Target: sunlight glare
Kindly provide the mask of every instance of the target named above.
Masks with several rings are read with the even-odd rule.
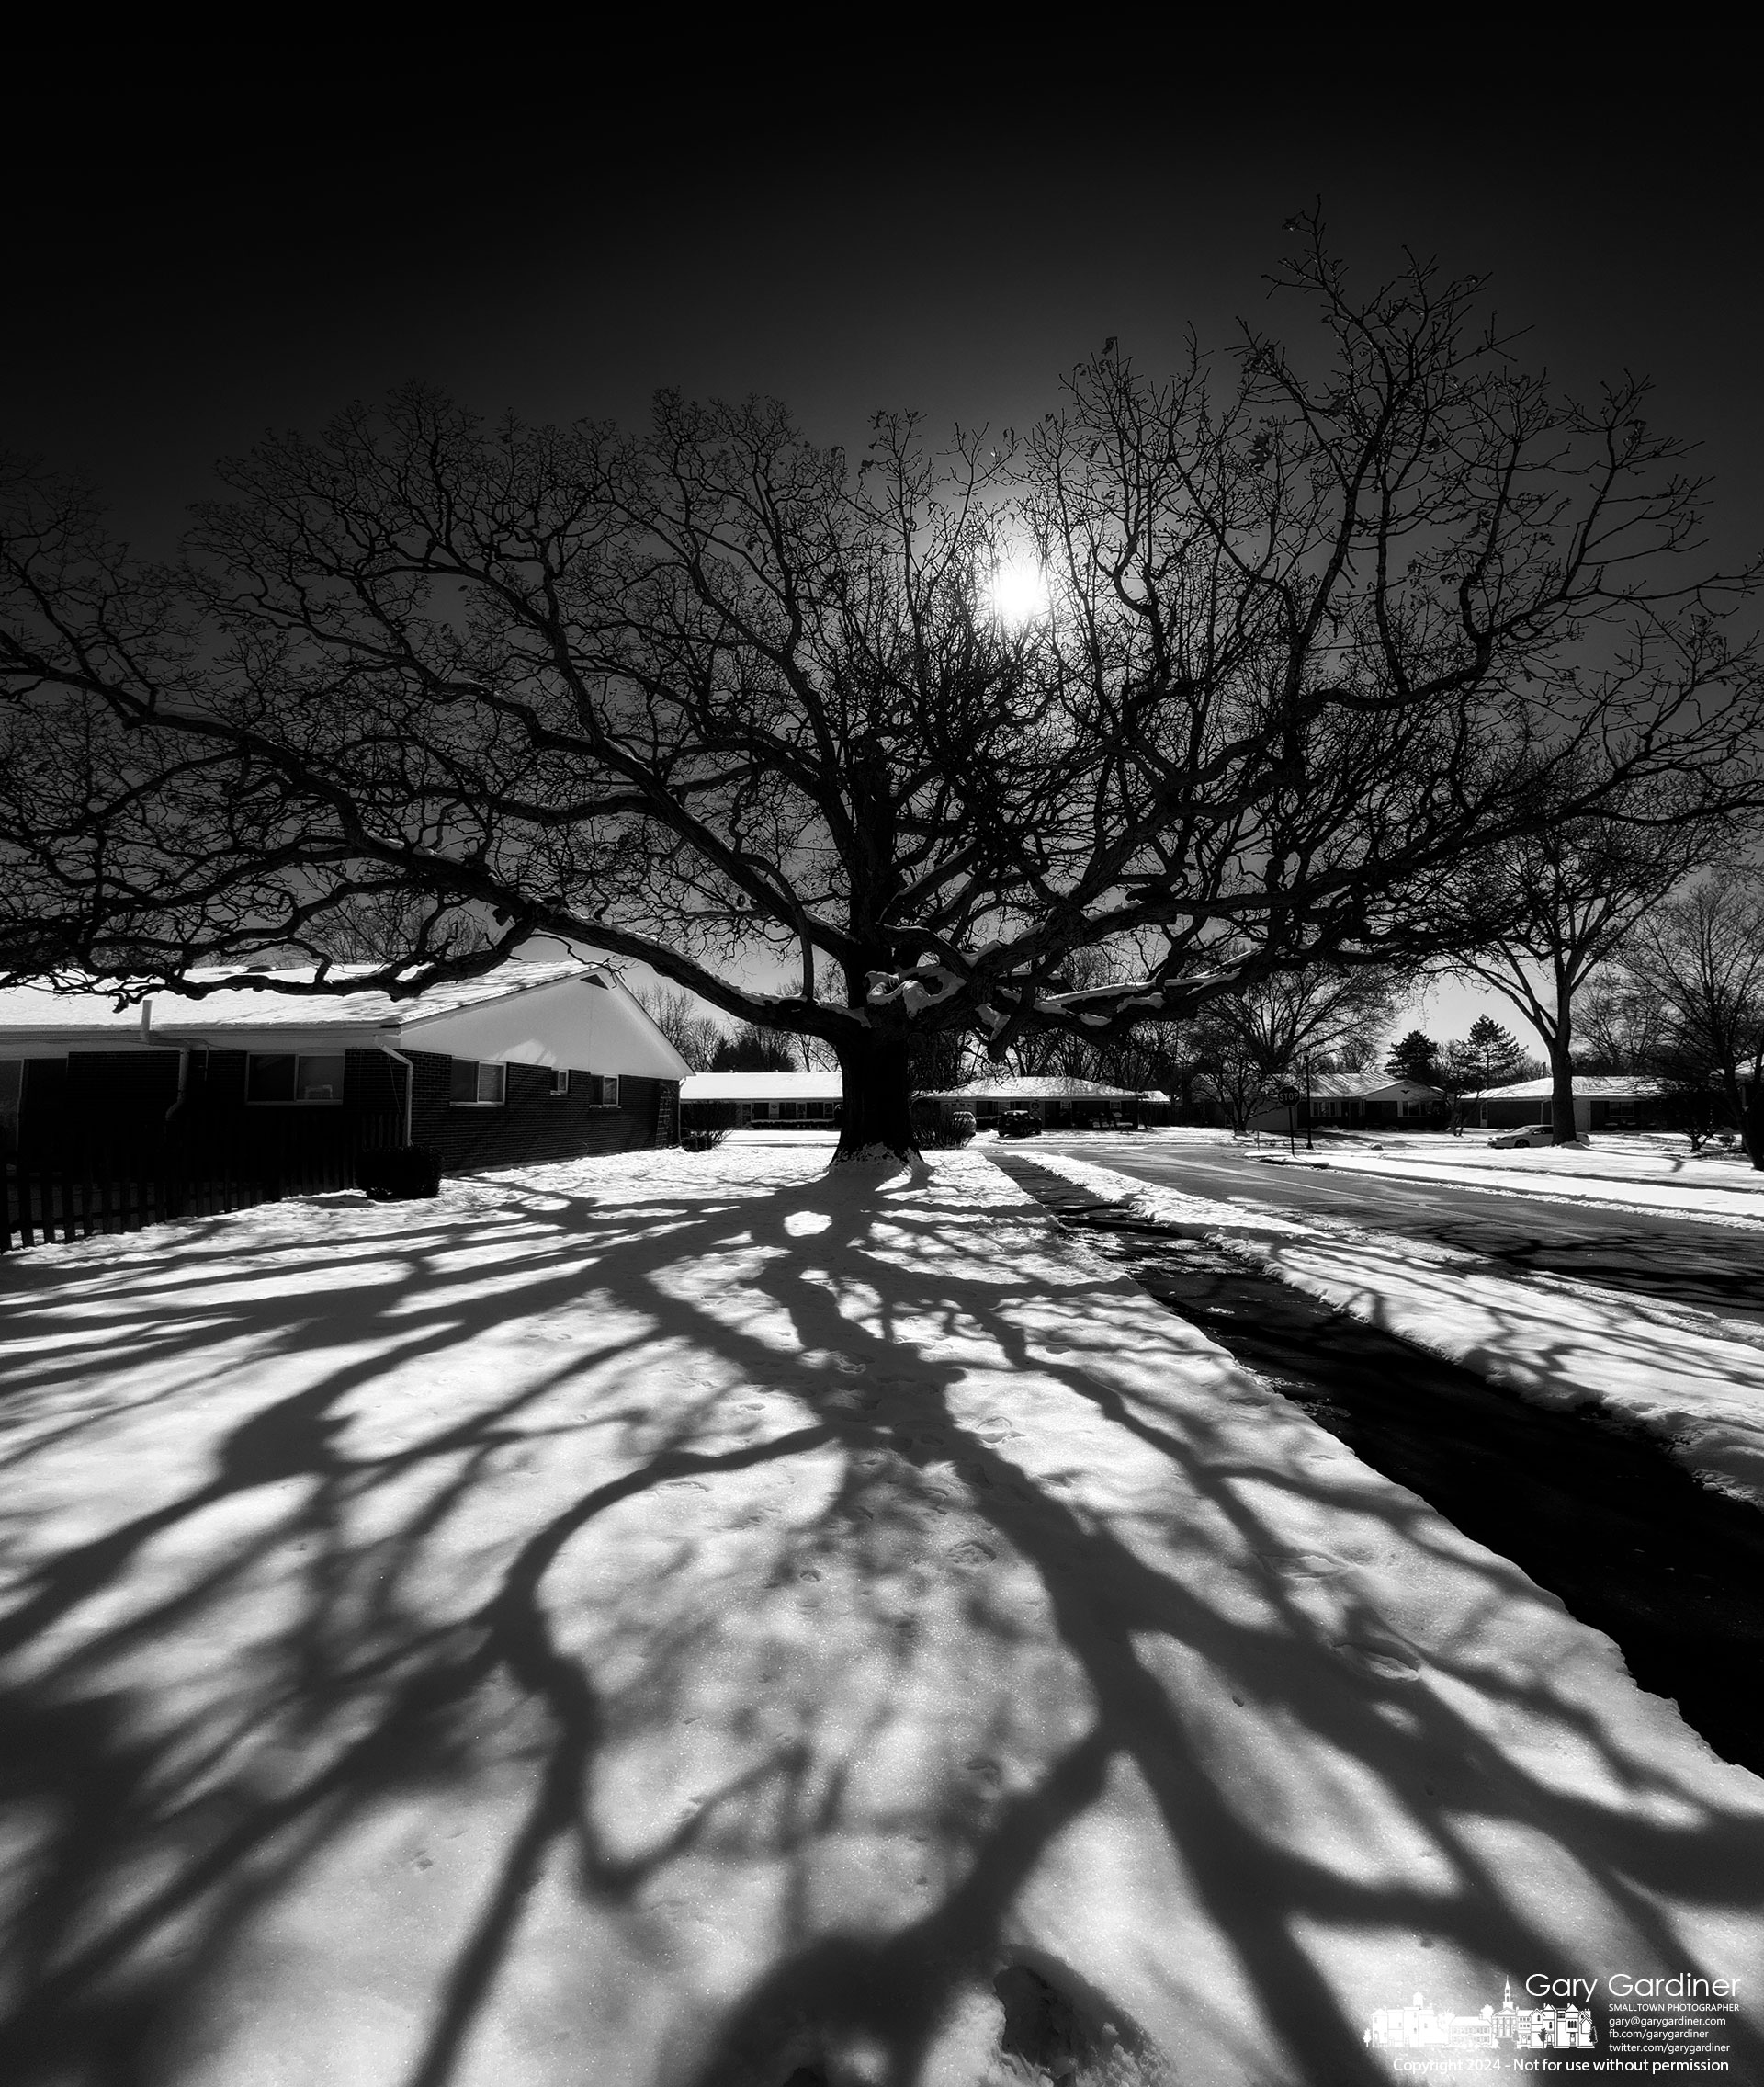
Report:
[[[1028,561],[1014,561],[996,568],[988,591],[991,611],[997,620],[1010,630],[1018,630],[1046,613],[1049,605],[1046,579],[1040,566]]]

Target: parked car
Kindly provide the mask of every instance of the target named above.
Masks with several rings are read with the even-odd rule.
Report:
[[[1010,1109],[1001,1113],[998,1125],[1000,1135],[1006,1138],[1023,1138],[1039,1134],[1041,1124],[1039,1118],[1032,1110]]]
[[[1526,1126],[1496,1133],[1488,1138],[1487,1145],[1498,1149],[1549,1146],[1555,1142],[1552,1126],[1540,1124]],[[1584,1145],[1589,1142],[1586,1134],[1577,1134],[1575,1143]]]

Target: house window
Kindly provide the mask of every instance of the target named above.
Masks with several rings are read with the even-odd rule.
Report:
[[[567,1096],[571,1090],[571,1073],[568,1068],[553,1069],[551,1083],[550,1093],[553,1097],[560,1097]]]
[[[449,1102],[454,1106],[495,1106],[504,1104],[506,1067],[503,1063],[464,1061],[455,1059],[450,1061]]]
[[[599,1076],[592,1080],[592,1088],[596,1091],[594,1096],[600,1106],[617,1106],[619,1102],[619,1076]]]
[[[253,1053],[248,1055],[246,1099],[251,1104],[308,1103],[341,1104],[345,1098],[345,1054]]]

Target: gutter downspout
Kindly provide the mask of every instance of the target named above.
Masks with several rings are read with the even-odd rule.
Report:
[[[189,1046],[179,1046],[178,1050],[177,1085],[175,1099],[164,1113],[164,1120],[169,1124],[182,1108],[187,1098],[188,1072],[191,1052]],[[141,1009],[141,1038],[143,1046],[151,1049],[166,1047],[155,1045],[152,1031],[152,998],[143,998]]]
[[[379,1049],[387,1056],[403,1067],[405,1073],[402,1117],[403,1144],[408,1148],[413,1142],[413,1119],[414,1069],[409,1058],[384,1038],[379,1038]]]
[[[178,1054],[177,1087],[175,1100],[165,1112],[164,1120],[169,1124],[183,1107],[187,1097],[187,1078],[192,1050],[187,1047],[180,1047]]]

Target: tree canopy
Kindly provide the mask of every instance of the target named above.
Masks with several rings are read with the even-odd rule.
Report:
[[[1393,1076],[1428,1084],[1439,1083],[1441,1053],[1439,1044],[1419,1030],[1411,1030],[1393,1045],[1386,1058],[1385,1070]]]
[[[1763,709],[1749,654],[1723,633],[1720,584],[1687,570],[1702,493],[1627,382],[1588,407],[1558,397],[1476,322],[1481,286],[1422,267],[1357,298],[1317,232],[1278,284],[1311,322],[1294,346],[1260,332],[1154,380],[1111,346],[1071,373],[1060,406],[1021,439],[962,435],[939,452],[910,416],[880,416],[862,459],[811,444],[779,405],[659,399],[649,430],[492,425],[422,387],[342,414],[318,436],[279,435],[222,468],[231,498],[200,510],[178,566],[141,568],[108,541],[90,501],[38,472],[14,474],[0,550],[0,962],[12,975],[105,973],[137,993],[202,963],[240,966],[264,948],[311,953],[322,991],[336,918],[366,907],[406,924],[379,981],[396,993],[485,969],[537,934],[642,962],[735,1019],[820,1039],[845,1074],[842,1153],[911,1144],[906,1083],[914,1038],[969,1030],[1001,1051],[1031,1026],[1103,1034],[1313,967],[1412,963],[1490,933],[1510,895],[1460,872],[1465,859],[1673,778],[1750,773]],[[1073,952],[1102,945],[1120,958],[1100,984],[1067,976]]]

